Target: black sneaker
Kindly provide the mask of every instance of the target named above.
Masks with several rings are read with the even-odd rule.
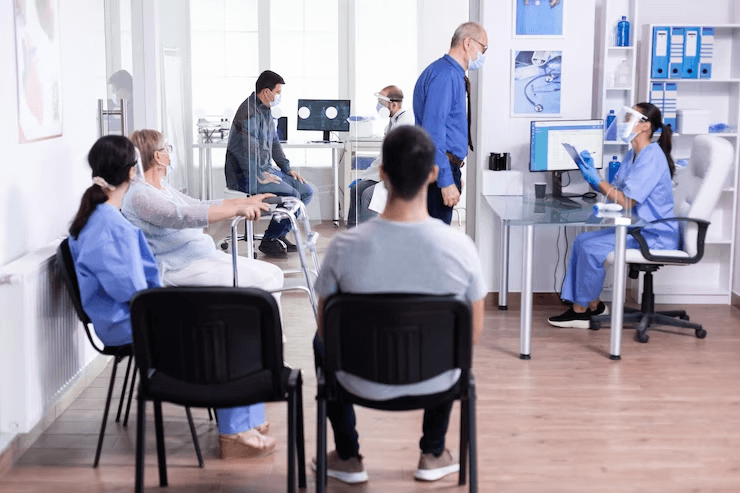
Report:
[[[269,257],[278,258],[287,258],[287,250],[281,241],[276,238],[274,239],[264,239],[262,240],[258,249],[263,253]]]
[[[296,245],[289,241],[286,237],[287,236],[283,236],[278,238],[285,246],[287,250],[288,253],[292,253],[297,252],[297,248]]]
[[[587,309],[587,311],[583,313],[578,313],[574,311],[572,307],[567,310],[567,311],[560,315],[551,317],[547,320],[550,324],[556,327],[567,328],[575,328],[588,329],[590,325],[590,318],[594,313]]]
[[[608,307],[601,301],[600,300],[596,309],[596,310],[591,311],[589,308],[589,315],[592,316],[605,315],[609,315],[610,313]]]

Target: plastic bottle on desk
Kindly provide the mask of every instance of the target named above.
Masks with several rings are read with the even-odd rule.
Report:
[[[616,117],[614,110],[610,110],[609,114],[607,115],[606,120],[605,126],[606,130],[605,139],[608,141],[616,141],[617,139],[616,125],[612,125]]]
[[[616,46],[624,47],[629,46],[630,36],[630,24],[627,20],[627,16],[622,16],[622,20],[618,23],[617,28]]]
[[[621,164],[618,160],[618,156],[614,156],[608,167],[608,182],[613,183],[614,178],[616,175],[621,165]]]

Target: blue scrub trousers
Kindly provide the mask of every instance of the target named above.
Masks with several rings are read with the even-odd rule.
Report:
[[[246,431],[261,425],[265,422],[264,405],[262,402],[254,405],[241,407],[218,409],[216,410],[218,419],[219,434],[231,435]]]

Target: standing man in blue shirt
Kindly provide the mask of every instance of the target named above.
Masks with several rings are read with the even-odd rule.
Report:
[[[450,225],[453,207],[459,202],[462,189],[461,178],[461,168],[467,153],[467,148],[474,150],[470,133],[470,105],[465,93],[470,91],[469,81],[465,74],[466,70],[478,70],[483,64],[488,41],[486,30],[479,23],[468,22],[459,26],[453,35],[449,52],[428,66],[418,78],[414,91],[413,108],[416,124],[423,127],[430,135],[435,145],[435,163],[439,169],[438,180],[428,186],[428,213]]]

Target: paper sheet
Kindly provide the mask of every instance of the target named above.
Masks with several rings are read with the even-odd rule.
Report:
[[[383,182],[380,182],[374,186],[373,191],[373,195],[371,201],[369,205],[369,209],[378,213],[382,213],[385,208],[388,194]]]

